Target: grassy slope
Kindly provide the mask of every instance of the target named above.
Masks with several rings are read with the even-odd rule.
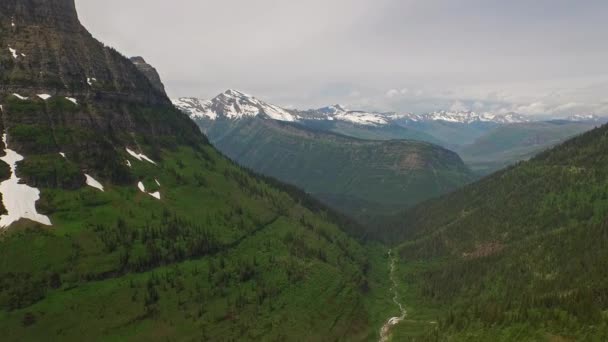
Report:
[[[335,207],[357,217],[390,213],[405,206],[410,206],[428,198],[450,191],[472,179],[471,174],[456,154],[431,144],[411,141],[366,141],[302,128],[287,124],[267,120],[253,119],[241,121],[235,124],[226,121],[213,123],[213,127],[204,129],[210,139],[219,150],[238,162],[259,172],[298,186]]]
[[[188,148],[164,152],[159,167],[132,159],[133,173],[144,182],[150,191],[155,190],[155,177],[161,184],[162,202],[138,191],[135,185],[119,187],[107,184],[104,193],[88,187],[73,191],[44,188],[40,205],[49,213],[54,224],[53,228],[42,228],[26,222],[3,233],[0,238],[0,329],[4,333],[4,340],[80,340],[84,335],[90,340],[185,340],[203,339],[226,340],[318,340],[363,339],[372,333],[363,298],[367,280],[364,272],[368,268],[364,250],[321,213],[313,213],[282,192],[259,181],[221,157],[210,146],[198,151]],[[208,236],[207,246],[198,245],[200,236]]]
[[[422,205],[398,219],[399,235],[407,239],[399,248],[404,271],[402,278],[412,296],[417,297],[420,307],[435,310],[439,328],[429,327],[421,340],[547,340],[569,339],[584,340],[605,340],[608,335],[608,295],[608,275],[604,262],[608,257],[608,231],[605,220],[608,210],[608,127],[602,127],[574,139],[527,162],[508,169],[445,197]]]

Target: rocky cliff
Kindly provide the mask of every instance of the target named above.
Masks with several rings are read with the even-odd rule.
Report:
[[[151,65],[147,63],[143,57],[137,56],[135,57],[131,57],[130,59],[137,68],[141,72],[145,75],[155,88],[164,94],[166,94],[165,88],[160,76],[157,70]]]
[[[9,135],[9,144],[22,154],[44,158],[55,156],[60,152],[68,154],[76,167],[117,182],[131,181],[123,155],[126,147],[160,158],[160,149],[181,144],[196,145],[206,140],[188,117],[174,108],[164,92],[156,88],[148,78],[127,58],[93,38],[79,21],[73,0],[1,0],[0,5],[0,103],[2,110],[0,129]],[[61,182],[43,177],[28,177],[29,182],[51,184]]]

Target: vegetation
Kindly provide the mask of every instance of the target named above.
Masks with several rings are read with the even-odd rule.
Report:
[[[406,240],[399,247],[402,264],[402,279],[422,301],[422,307],[438,310],[439,326],[426,329],[423,340],[451,339],[458,340],[540,340],[554,338],[589,340],[606,340],[608,319],[605,314],[608,304],[604,296],[608,278],[603,260],[607,258],[608,232],[605,219],[608,212],[608,163],[605,152],[608,147],[608,127],[603,127],[571,140],[527,162],[517,165],[461,190],[413,209],[393,222],[392,239]]]
[[[139,191],[135,185],[117,186],[105,183],[105,193],[89,187],[70,192],[57,187],[43,187],[39,207],[51,216],[53,228],[43,228],[24,221],[0,235],[0,329],[8,340],[79,340],[84,332],[90,339],[122,339],[145,340],[164,336],[176,339],[205,339],[216,337],[227,340],[344,339],[363,339],[374,334],[364,299],[369,290],[369,260],[359,243],[345,235],[326,215],[321,206],[306,208],[307,195],[289,195],[230,163],[208,146],[199,151],[184,147],[174,151],[164,150],[159,166],[131,159],[134,176],[147,184],[160,182],[161,202]]]
[[[519,161],[528,159],[541,152],[577,135],[590,130],[598,125],[594,122],[549,121],[547,122],[537,122],[502,125],[486,133],[471,144],[455,149],[466,163],[475,171],[481,174],[488,174],[513,164]]]
[[[258,172],[297,186],[333,207],[363,222],[373,221],[373,217],[394,213],[401,209],[418,203],[423,200],[448,192],[472,180],[473,176],[455,153],[428,143],[407,140],[393,141],[376,141],[362,140],[276,121],[254,118],[245,120],[231,121],[227,120],[201,121],[200,125],[218,149],[237,162]]]

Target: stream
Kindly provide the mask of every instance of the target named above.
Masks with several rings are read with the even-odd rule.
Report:
[[[407,317],[407,311],[399,300],[399,297],[397,289],[398,285],[395,273],[396,264],[397,258],[392,255],[392,250],[389,250],[388,255],[389,259],[390,279],[392,284],[390,290],[393,294],[393,301],[399,308],[401,315],[398,317],[390,317],[382,327],[380,331],[380,342],[386,342],[389,340],[392,327],[398,324],[402,321]]]

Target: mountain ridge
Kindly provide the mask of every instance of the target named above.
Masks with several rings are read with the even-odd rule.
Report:
[[[175,107],[129,59],[94,39],[79,22],[73,0],[9,0],[0,2],[0,100],[2,107],[0,129],[5,137],[0,165],[0,192],[2,196],[0,239],[0,326],[5,341],[34,341],[47,340],[80,341],[84,335],[91,340],[311,340],[368,339],[375,335],[377,321],[364,304],[369,287],[369,261],[362,245],[344,232],[353,225],[302,192],[270,178],[259,177],[232,162],[212,147],[193,121]]]

